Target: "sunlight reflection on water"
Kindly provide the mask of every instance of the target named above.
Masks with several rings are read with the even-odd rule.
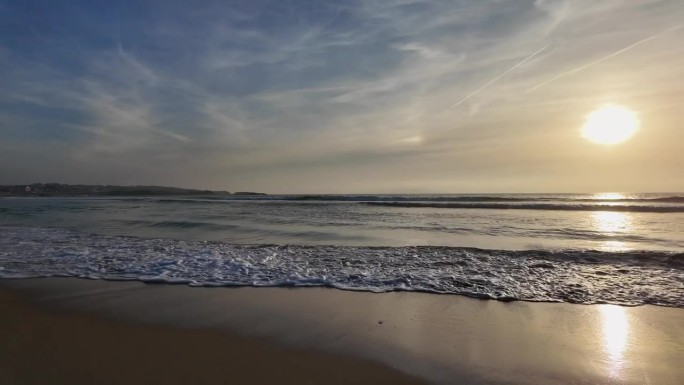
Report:
[[[599,212],[591,212],[591,224],[595,231],[602,233],[605,235],[612,236],[628,233],[631,228],[631,218],[628,213],[616,212]],[[629,249],[625,243],[621,241],[610,240],[602,242],[601,249],[608,251],[623,251]]]
[[[624,194],[620,193],[597,193],[599,194],[594,194],[593,199],[604,200],[616,200],[625,199],[626,197]]]

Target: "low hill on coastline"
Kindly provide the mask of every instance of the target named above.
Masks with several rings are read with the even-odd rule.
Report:
[[[27,185],[0,185],[0,196],[157,196],[172,195],[176,196],[181,195],[261,195],[264,193],[242,192],[232,194],[227,191],[220,191],[189,189],[173,187],[159,186],[143,186],[139,185],[129,186],[101,185],[74,185],[55,183],[35,183]]]

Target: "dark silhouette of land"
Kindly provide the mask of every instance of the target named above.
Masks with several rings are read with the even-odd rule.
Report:
[[[204,196],[207,195],[231,195],[229,191],[220,191],[189,189],[173,187],[157,186],[142,186],[138,185],[132,186],[98,185],[74,185],[55,183],[34,183],[27,185],[0,185],[0,196],[166,196],[171,195],[175,196],[184,195]],[[232,195],[266,195],[262,193],[244,192],[237,192]]]

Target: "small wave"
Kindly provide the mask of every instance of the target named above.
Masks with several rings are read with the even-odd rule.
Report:
[[[412,247],[355,247],[276,245],[237,245],[220,242],[190,241],[95,235],[59,229],[0,227],[0,278],[45,277],[60,276],[150,282],[184,283],[194,286],[324,286],[342,289],[377,292],[396,291],[416,291],[445,294],[454,294],[507,301],[511,300],[567,302],[586,304],[611,303],[626,305],[651,304],[684,308],[684,254],[649,251],[633,252],[607,252],[591,250],[537,250],[515,251],[430,246]]]
[[[230,231],[236,238],[240,238],[238,234],[242,233],[246,237],[252,239],[266,239],[275,236],[315,241],[363,241],[368,239],[362,235],[341,234],[336,232],[331,232],[307,230],[299,230],[295,228],[279,228],[247,227],[243,225],[237,225],[221,223],[189,221],[162,221],[140,220],[115,220],[116,223],[127,227],[144,228],[150,228],[174,231],[179,231],[195,229],[211,231]],[[290,224],[290,221],[283,221],[283,224]]]
[[[605,232],[589,230],[569,229],[545,229],[543,230],[530,231],[527,235],[537,237],[546,237],[551,236],[556,237],[560,237],[564,239],[577,239],[591,241],[607,241],[630,242],[656,243],[665,245],[670,244],[676,245],[678,243],[670,239],[645,236],[634,234],[614,232]]]
[[[684,203],[684,197],[682,196],[673,196],[671,197],[654,198],[650,200],[653,201],[664,202],[673,203]]]
[[[350,195],[346,196],[328,195],[303,195],[299,196],[283,197],[284,200],[305,201],[336,201],[359,202],[391,202],[395,201],[418,202],[519,202],[530,201],[530,198],[516,197],[480,196],[426,196],[422,195],[400,196],[366,195]],[[534,200],[543,199],[544,198],[538,198]]]
[[[157,203],[168,204],[178,203],[189,204],[201,204],[216,203],[220,203],[225,200],[219,199],[214,199],[198,198],[194,197],[192,198],[171,198],[153,199],[149,200]]]
[[[666,203],[684,203],[684,197],[680,196],[668,196],[670,197],[646,198],[633,198],[611,199],[575,199],[576,201],[597,202],[617,202],[621,203],[632,202],[643,202]]]
[[[297,204],[338,203],[360,203],[372,205],[394,207],[423,207],[446,208],[491,209],[561,210],[566,211],[611,211],[634,212],[654,212],[661,213],[684,212],[684,197],[677,196],[649,198],[601,199],[590,198],[527,196],[516,197],[506,196],[423,196],[419,195],[403,196],[361,195],[340,196],[334,195],[309,195],[293,196],[267,195],[265,196],[235,196],[215,197],[210,199],[194,197],[190,198],[145,198],[149,201],[161,204],[227,204],[239,202],[273,202]]]
[[[585,198],[561,195],[521,195],[517,196],[509,195],[472,195],[468,196],[454,195],[330,195],[322,194],[320,195],[246,195],[210,197],[147,198],[159,203],[216,203],[236,201],[296,201],[303,202],[307,201],[314,202],[413,202],[496,203],[550,202],[563,203],[584,202],[599,203],[637,203],[641,202],[662,203],[684,203],[684,196],[675,196],[648,198],[644,197],[616,198]]]
[[[117,220],[116,222],[122,225],[129,226],[160,228],[169,228],[186,229],[197,228],[211,230],[227,230],[240,228],[238,226],[234,225],[206,222],[184,221],[161,221],[139,220]]]
[[[157,222],[154,222],[150,224],[151,227],[174,228],[186,229],[191,228],[221,229],[228,229],[235,228],[238,226],[220,224],[205,222],[179,221],[161,221]]]
[[[450,195],[435,196],[431,195],[298,195],[290,196],[269,195],[265,196],[248,197],[249,200],[281,200],[304,201],[329,201],[352,202],[424,202],[485,203],[489,202],[493,203],[538,202],[554,202],[563,203],[582,202],[605,203],[636,203],[641,202],[664,203],[684,203],[684,197],[680,196],[657,197],[653,198],[641,197],[619,198],[585,198],[563,195],[520,195],[516,196],[508,195],[474,195],[470,196]]]
[[[536,210],[559,211],[600,211],[623,212],[640,212],[663,213],[679,213],[684,212],[684,206],[648,206],[626,205],[599,205],[583,204],[579,205],[569,204],[546,204],[542,203],[524,204],[505,204],[493,203],[489,204],[463,203],[437,203],[415,202],[360,202],[363,204],[376,206],[418,208],[441,208],[464,209],[487,209],[510,210]]]

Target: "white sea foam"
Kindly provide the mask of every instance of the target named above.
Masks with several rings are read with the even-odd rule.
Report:
[[[570,250],[554,252],[546,251],[513,251],[444,247],[362,247],[263,245],[237,245],[219,242],[173,240],[96,235],[60,229],[13,227],[0,227],[0,278],[69,276],[96,279],[129,280],[188,284],[194,286],[324,286],[342,289],[378,292],[402,290],[464,295],[501,300],[558,301],[588,304],[595,303],[613,303],[627,305],[649,304],[684,307],[684,254],[661,252],[609,252]]]

